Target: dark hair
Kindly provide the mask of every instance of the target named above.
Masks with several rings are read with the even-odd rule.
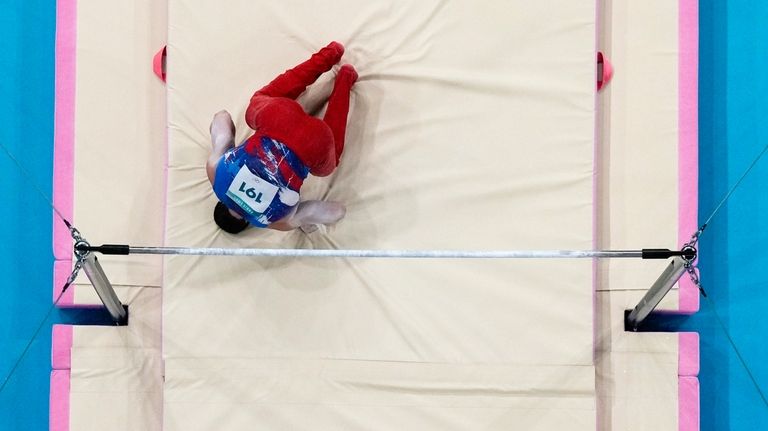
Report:
[[[226,232],[233,234],[237,234],[247,228],[248,224],[246,220],[233,216],[228,209],[222,202],[218,202],[215,207],[214,212],[214,220],[219,227]]]

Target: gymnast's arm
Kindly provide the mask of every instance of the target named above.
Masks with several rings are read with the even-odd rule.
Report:
[[[215,114],[210,126],[211,142],[212,145],[211,152],[206,163],[206,170],[209,181],[213,185],[218,164],[223,154],[234,146],[234,141],[235,127],[230,115],[225,109]]]

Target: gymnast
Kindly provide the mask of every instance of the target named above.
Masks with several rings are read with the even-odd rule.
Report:
[[[306,231],[315,230],[319,224],[333,224],[344,217],[346,209],[340,202],[311,200],[300,202],[300,188],[308,174],[323,177],[331,174],[338,165],[343,150],[351,89],[358,77],[353,65],[345,64],[339,69],[324,117],[320,119],[309,116],[295,100],[310,85],[339,62],[345,49],[339,42],[333,42],[313,55],[310,59],[283,73],[253,95],[245,115],[246,124],[256,132],[237,147],[234,142],[235,127],[230,115],[225,109],[215,114],[210,127],[212,149],[206,164],[208,178],[219,201],[214,208],[214,220],[222,230],[234,234],[243,231],[248,225],[285,231],[300,228]]]

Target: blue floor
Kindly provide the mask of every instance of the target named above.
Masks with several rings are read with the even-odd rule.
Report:
[[[768,155],[766,155],[733,195],[727,206],[715,218],[700,241],[702,281],[712,301],[702,300],[700,312],[688,319],[684,327],[701,332],[701,430],[768,430],[768,410],[717,322],[713,309],[720,316],[761,388],[768,389],[768,321],[765,316],[768,305],[768,253],[759,247],[768,240],[765,224],[768,214]],[[768,1],[710,1],[702,0],[700,4],[700,197],[700,219],[707,217],[722,197],[768,142],[768,19]]]
[[[0,110],[0,141],[22,159],[34,180],[48,192],[51,188],[53,124],[54,52],[55,0],[38,0],[18,1],[0,0]],[[35,192],[4,153],[0,153],[0,260],[0,277],[3,283],[0,295],[0,379],[4,378],[51,304],[52,257],[51,244],[51,209]],[[48,322],[32,345],[28,355],[0,395],[0,430],[46,430],[48,421],[48,395],[50,364],[50,326]]]
[[[701,430],[768,430],[768,411],[715,319],[713,309],[717,311],[762,388],[768,387],[768,321],[763,315],[768,306],[768,277],[763,269],[768,268],[768,254],[759,248],[768,238],[768,231],[762,228],[768,214],[768,155],[745,181],[729,203],[713,221],[701,241],[702,279],[714,305],[703,299],[701,312],[683,322],[683,329],[700,331],[702,342],[701,394]],[[706,216],[768,140],[768,1],[715,1],[701,0],[700,117],[700,215]],[[52,166],[55,0],[0,0],[0,141],[23,161],[34,181],[50,195]],[[0,273],[4,282],[0,295],[0,380],[6,375],[50,306],[52,270],[51,235],[51,210],[8,158],[0,152]],[[22,363],[0,395],[0,430],[46,430],[48,422],[48,389],[51,322],[77,322],[85,315],[54,311]]]

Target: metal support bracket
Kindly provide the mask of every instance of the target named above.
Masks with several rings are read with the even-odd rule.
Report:
[[[74,281],[81,268],[85,273],[108,312],[117,325],[122,326],[127,324],[128,318],[127,308],[122,304],[98,260],[95,254],[88,250],[91,246],[82,236],[76,228],[68,224],[74,243],[74,255],[76,258],[76,263],[72,273],[64,289],[68,288]]]
[[[671,289],[686,272],[690,272],[697,257],[697,250],[690,242],[681,249],[681,255],[674,257],[665,269],[634,308],[625,318],[625,329],[635,331],[637,331],[639,327],[646,318],[652,312]]]

